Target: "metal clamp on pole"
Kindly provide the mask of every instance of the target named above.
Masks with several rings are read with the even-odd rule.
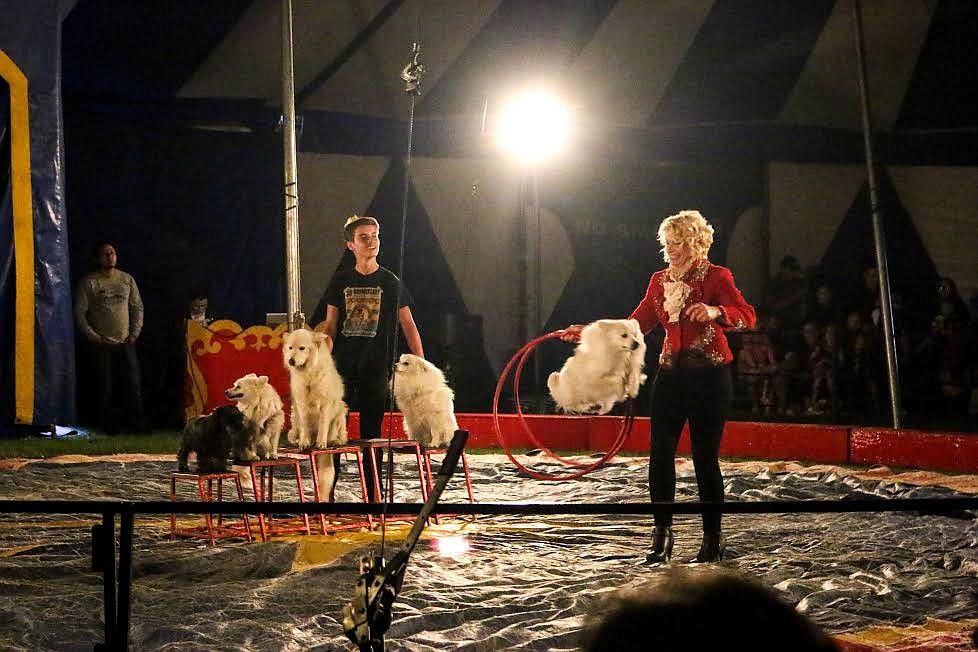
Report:
[[[432,512],[455,470],[469,435],[466,430],[456,430],[446,454],[435,484],[423,506],[403,546],[387,564],[381,556],[371,556],[361,560],[359,569],[361,574],[355,586],[354,597],[343,609],[342,621],[347,638],[357,645],[360,652],[382,652],[384,648],[384,637],[392,622],[392,607],[402,585],[408,561]]]

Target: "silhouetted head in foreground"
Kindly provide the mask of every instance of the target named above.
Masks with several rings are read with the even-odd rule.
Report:
[[[642,584],[617,590],[599,602],[588,617],[581,649],[585,652],[614,651],[685,650],[741,648],[756,651],[791,650],[795,652],[838,650],[831,639],[771,589],[742,575],[712,568],[698,569],[673,569]]]

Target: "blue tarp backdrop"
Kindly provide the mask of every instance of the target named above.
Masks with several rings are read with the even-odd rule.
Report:
[[[65,214],[63,148],[60,89],[60,22],[57,0],[0,0],[0,15],[9,18],[0,22],[0,50],[5,56],[3,74],[10,88],[11,77],[27,77],[27,107],[20,106],[19,94],[11,91],[4,113],[8,137],[3,138],[4,168],[15,170],[5,184],[0,225],[0,305],[2,358],[0,424],[21,423],[43,425],[75,419],[74,354],[67,233]],[[20,150],[23,134],[13,133],[25,108],[28,115],[30,176],[21,175],[12,161],[26,160]],[[15,290],[19,277],[22,287],[29,287],[33,271],[33,301],[17,301]],[[30,220],[33,250],[12,236]],[[19,217],[16,211],[18,192],[30,198],[31,212]],[[32,368],[17,368],[12,361],[33,361]],[[12,336],[33,330],[32,342]],[[29,184],[29,194],[19,184]],[[32,315],[24,308],[33,304]]]

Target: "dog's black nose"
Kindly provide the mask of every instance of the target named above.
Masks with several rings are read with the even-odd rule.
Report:
[[[639,342],[635,341],[633,341],[631,347],[632,350],[639,348]]]
[[[294,358],[290,358],[287,363],[291,366],[295,366],[295,362]]]

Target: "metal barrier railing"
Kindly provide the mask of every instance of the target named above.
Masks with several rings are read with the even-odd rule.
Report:
[[[105,641],[94,645],[96,650],[127,650],[131,615],[132,560],[135,514],[267,514],[271,513],[348,515],[419,514],[424,506],[419,503],[324,503],[288,502],[244,503],[240,502],[100,501],[24,501],[0,500],[0,513],[65,514],[102,514],[102,522],[92,526],[92,570],[103,573]],[[432,514],[461,515],[647,515],[658,512],[685,515],[718,512],[729,514],[788,513],[913,512],[931,515],[966,515],[970,518],[978,518],[978,497],[953,497],[937,499],[858,499],[705,503],[701,502],[639,503],[441,503],[432,508]],[[115,515],[119,517],[118,561],[116,555]]]

